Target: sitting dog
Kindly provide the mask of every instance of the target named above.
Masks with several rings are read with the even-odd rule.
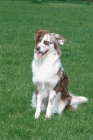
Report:
[[[64,109],[68,107],[68,108],[77,109],[78,105],[78,104],[83,103],[88,101],[89,100],[85,97],[81,96],[76,96],[68,92],[67,88],[68,84],[68,78],[62,67],[62,65],[60,61],[60,45],[63,45],[65,40],[63,37],[58,34],[52,33],[50,33],[46,30],[36,30],[34,34],[35,40],[36,46],[35,44],[34,54],[34,58],[32,62],[32,71],[33,75],[32,80],[36,87],[32,97],[32,107],[36,109],[35,116],[35,118],[38,118],[40,115],[41,109],[42,111],[46,110],[46,115],[44,115],[48,118],[51,117],[52,114],[55,113],[61,114]]]

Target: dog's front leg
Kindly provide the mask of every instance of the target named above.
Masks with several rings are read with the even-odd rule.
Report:
[[[37,97],[36,107],[35,118],[37,119],[40,115],[41,109],[42,97],[41,93],[39,93],[38,95],[37,93],[36,99]]]
[[[52,111],[53,101],[56,96],[56,92],[55,91],[51,91],[53,92],[50,92],[49,97],[48,104],[45,117],[48,118],[50,118],[52,113]]]

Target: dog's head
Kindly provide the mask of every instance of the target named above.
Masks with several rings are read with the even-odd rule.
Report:
[[[36,31],[35,31],[34,35],[36,44],[35,49],[35,54],[37,57],[38,58],[42,58],[40,57],[47,56],[45,55],[49,53],[47,52],[54,52],[52,53],[60,55],[60,50],[59,46],[64,44],[65,39],[61,36],[57,34],[53,33],[50,33],[46,30],[38,30]]]

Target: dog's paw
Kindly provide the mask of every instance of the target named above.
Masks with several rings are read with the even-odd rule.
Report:
[[[36,119],[40,116],[40,112],[37,112],[36,110],[35,115],[35,119]]]
[[[51,118],[51,113],[49,112],[47,112],[45,116],[45,118]]]
[[[46,113],[45,118],[51,118],[51,115],[47,115]]]

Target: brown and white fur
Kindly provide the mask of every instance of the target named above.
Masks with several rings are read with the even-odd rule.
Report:
[[[35,118],[38,118],[40,115],[41,109],[42,111],[46,110],[46,115],[45,115],[48,119],[54,113],[62,114],[62,111],[67,107],[74,108],[72,109],[77,109],[78,105],[78,104],[83,103],[88,101],[89,100],[85,97],[81,96],[76,96],[68,92],[67,88],[68,84],[68,78],[62,67],[62,65],[60,61],[60,45],[63,45],[65,40],[64,38],[57,34],[53,33],[49,33],[48,31],[44,30],[37,30],[34,35],[35,37],[35,41],[36,43],[34,51],[34,58],[32,62],[32,71],[33,75],[32,80],[36,87],[36,89],[33,94],[32,99],[32,107],[36,109],[35,116]]]

